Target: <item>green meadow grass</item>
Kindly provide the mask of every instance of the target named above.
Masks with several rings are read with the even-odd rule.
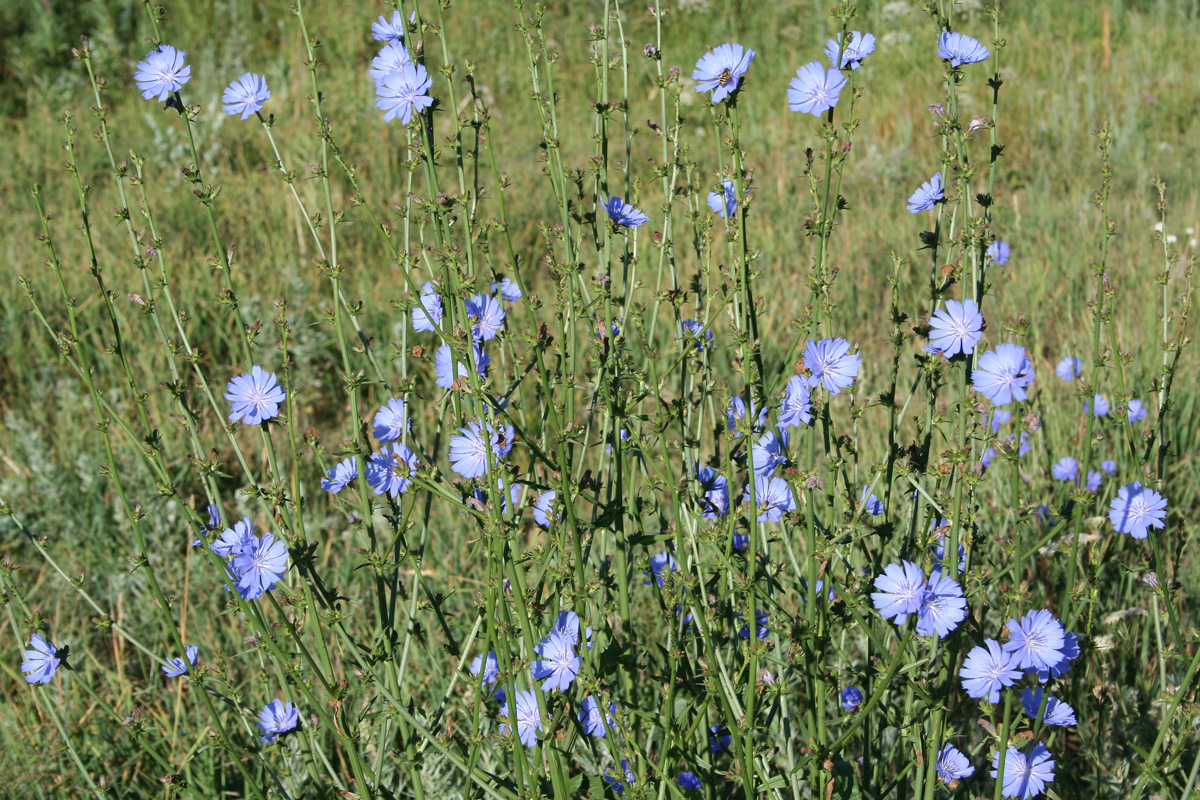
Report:
[[[98,260],[130,341],[150,343],[154,329],[130,295],[143,291],[132,265],[105,153],[87,134],[96,125],[85,71],[68,54],[88,34],[122,159],[131,149],[147,159],[148,190],[174,269],[174,289],[212,380],[246,370],[224,311],[211,297],[221,285],[206,224],[179,170],[192,158],[176,113],[139,98],[131,77],[151,32],[139,3],[15,3],[0,15],[3,120],[0,132],[0,368],[0,496],[64,571],[91,592],[136,639],[166,642],[144,574],[129,563],[128,519],[100,471],[104,456],[86,393],[30,310],[17,276],[27,276],[56,326],[66,324],[28,188],[39,183],[88,345],[101,351],[112,337],[80,237],[74,179],[64,168],[62,111],[73,113],[81,177],[89,185]],[[1081,398],[1052,374],[1057,359],[1071,352],[1089,362],[1095,280],[1088,264],[1097,257],[1103,224],[1090,196],[1101,185],[1095,130],[1107,121],[1114,131],[1109,277],[1118,294],[1110,325],[1131,386],[1147,397],[1160,363],[1163,245],[1154,235],[1157,176],[1167,183],[1168,225],[1183,259],[1197,251],[1200,226],[1200,48],[1196,48],[1197,2],[1014,2],[1003,8],[999,131],[1004,147],[996,182],[996,235],[1013,246],[1010,264],[991,273],[987,342],[993,347],[1017,330],[1038,368],[1039,443],[1023,469],[1040,476],[1082,441]],[[324,315],[331,299],[304,221],[271,166],[272,154],[258,124],[219,114],[220,91],[237,74],[261,71],[271,86],[275,136],[309,209],[324,208],[320,185],[308,168],[320,159],[302,40],[285,2],[206,1],[169,5],[166,40],[187,52],[193,75],[186,96],[203,107],[197,142],[208,181],[221,187],[216,209],[246,314],[267,326],[255,353],[275,366],[273,301],[286,297],[302,427],[322,449],[306,447],[302,475],[312,485],[333,462],[348,425],[336,345]],[[833,327],[862,351],[865,365],[853,395],[858,408],[889,388],[891,253],[901,259],[898,295],[906,333],[929,315],[929,256],[916,235],[927,220],[904,212],[907,195],[939,168],[940,143],[928,105],[942,100],[945,83],[932,55],[936,30],[917,2],[860,2],[856,26],[880,36],[879,50],[859,71],[858,128],[842,191],[850,206],[837,223],[829,263],[838,270]],[[678,0],[664,30],[664,66],[680,66],[685,79],[681,107],[698,219],[716,171],[717,134],[704,99],[686,83],[696,58],[712,45],[736,40],[758,51],[741,103],[743,143],[753,180],[750,213],[759,260],[764,358],[779,367],[803,307],[818,242],[802,229],[808,204],[804,149],[821,147],[812,120],[788,112],[784,86],[798,67],[816,58],[838,25],[817,1]],[[191,759],[190,782],[237,797],[243,790],[181,682],[164,686],[156,664],[104,629],[10,519],[3,518],[0,541],[32,610],[71,645],[72,662],[122,714],[136,708],[175,763]],[[556,219],[515,11],[504,0],[458,0],[445,17],[451,58],[460,68],[469,59],[490,115],[496,159],[513,184],[505,194],[512,236],[533,290],[553,296],[539,223]],[[87,697],[41,696],[71,711],[67,729],[78,752],[66,750],[44,709],[30,702],[11,632],[0,660],[0,797],[89,796],[81,769],[134,788],[119,796],[175,796],[135,746]],[[314,2],[306,11],[309,30],[319,38],[324,107],[377,215],[404,201],[403,133],[380,122],[366,68],[374,52],[368,23],[384,9],[375,4]],[[1099,712],[1063,762],[1091,765],[1091,774],[1060,775],[1059,797],[1119,796],[1145,729],[1157,719],[1155,618],[1144,616],[1111,626],[1122,644],[1093,677]],[[170,578],[173,606],[188,641],[240,663],[246,684],[223,687],[235,704],[274,668],[218,614],[224,591],[205,579],[189,547],[193,527],[171,503],[155,495],[155,478],[126,438],[119,456],[126,478],[150,511],[145,521],[154,567]],[[438,704],[488,576],[480,570],[475,532],[463,515],[437,506],[429,520],[438,558],[424,566],[411,700],[426,710]],[[1189,548],[1200,477],[1196,361],[1189,351],[1176,376],[1167,479],[1176,526],[1170,540],[1183,632],[1192,637],[1200,566]],[[339,243],[347,298],[366,301],[359,321],[385,356],[407,322],[392,302],[407,294],[400,274],[339,174],[333,178],[334,207],[348,210]],[[604,2],[547,2],[546,33],[557,52],[563,161],[584,168],[593,154],[595,70],[589,59],[587,24],[601,21]],[[642,3],[621,6],[628,48],[631,151],[612,153],[641,178],[625,192],[644,210],[662,206],[661,186],[647,164],[661,146],[646,122],[659,116],[659,96],[642,45],[654,40],[654,21]],[[362,550],[340,510],[317,496],[308,523],[322,532],[316,559],[336,586],[361,586]],[[887,411],[867,404],[853,435],[863,477],[886,447]],[[1135,570],[1113,567],[1102,610],[1148,606]],[[432,796],[475,796],[447,764],[429,755],[422,768]],[[1181,790],[1196,753],[1190,724],[1169,745],[1174,758],[1165,789]],[[133,413],[116,359],[101,357],[96,379],[115,408]],[[959,100],[965,114],[991,115],[986,71],[970,73]],[[156,346],[131,346],[132,365],[150,388],[167,374]],[[990,43],[991,22],[978,2],[959,3],[956,28]],[[193,509],[205,506],[190,464],[182,456],[170,466]],[[920,397],[909,411],[900,446],[916,442],[927,411]],[[999,519],[1018,520],[1008,495],[993,488],[981,500]],[[146,407],[165,427],[174,409],[166,392],[154,391]],[[417,428],[432,438],[446,411],[418,406]],[[699,261],[682,234],[677,245],[681,275],[695,273]],[[233,497],[239,486],[231,454],[221,452],[223,490]],[[1107,557],[1135,564],[1138,550],[1119,539]],[[1035,582],[1044,564],[1036,557],[1010,583]],[[238,494],[226,520],[254,513],[253,501]],[[1174,306],[1186,286],[1178,264],[1167,287]],[[714,380],[738,391],[740,374],[724,366]],[[438,137],[452,133],[452,108],[437,113]],[[448,734],[472,721],[461,711],[443,720]],[[530,531],[531,563],[542,563],[544,542]],[[220,447],[219,423],[209,420],[205,443]],[[499,773],[504,750],[498,748],[481,766]],[[1181,653],[1169,665],[1176,683],[1188,664]],[[387,395],[370,386],[367,407],[372,411]],[[385,759],[409,792],[400,758]],[[725,365],[736,349],[730,339],[718,345]],[[430,37],[429,62],[440,64],[441,47]],[[647,626],[665,624],[646,602]],[[601,270],[585,251],[585,277]],[[1119,446],[1113,430],[1098,453]],[[718,233],[714,259],[728,253]],[[1103,390],[1117,391],[1111,367]],[[676,209],[679,231],[692,226]]]

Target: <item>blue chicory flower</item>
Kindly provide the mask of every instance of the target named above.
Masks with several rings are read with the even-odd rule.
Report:
[[[1065,631],[1062,625],[1048,610],[1042,609],[1029,612],[1019,620],[1011,618],[1006,624],[1010,634],[1010,641],[1004,644],[1004,650],[1012,655],[1015,666],[1023,670],[1044,671],[1062,660],[1065,641]]]
[[[399,442],[393,442],[384,446],[381,451],[370,456],[366,468],[367,483],[372,488],[375,495],[388,495],[394,499],[407,491],[412,483],[411,477],[419,467],[419,459],[416,453],[407,446]]]
[[[968,65],[982,62],[990,57],[990,50],[978,41],[962,33],[945,31],[939,36],[937,54],[939,58],[950,61],[951,66],[956,68],[963,65]]]
[[[196,664],[198,656],[198,647],[193,645],[185,648],[186,662],[184,657],[176,657],[168,660],[169,665],[163,665],[161,668],[167,678],[176,678],[189,673],[189,667]]]
[[[754,478],[754,489],[755,499],[759,513],[756,521],[776,523],[780,521],[785,512],[791,512],[796,509],[796,505],[791,488],[785,479],[761,475]],[[744,490],[743,502],[751,501],[751,492],[749,483]]]
[[[595,738],[605,738],[609,729],[615,728],[616,703],[609,702],[608,712],[602,714],[600,705],[595,697],[589,696],[583,701],[578,718],[586,734]]]
[[[817,118],[837,105],[840,92],[848,81],[838,68],[831,67],[827,69],[818,61],[813,61],[799,69],[795,78],[790,79],[787,90],[788,107],[790,111],[810,114]]]
[[[265,76],[247,72],[230,83],[224,91],[222,98],[222,108],[228,115],[238,115],[244,120],[261,110],[267,100],[272,96],[266,82]]]
[[[652,579],[655,586],[662,587],[671,574],[677,570],[677,564],[672,554],[666,551],[662,551],[651,556],[649,561],[650,571],[642,573]],[[643,583],[650,586],[651,580],[647,580]]]
[[[1068,704],[1051,696],[1046,698],[1046,706],[1044,711],[1043,720],[1046,725],[1057,726],[1072,726],[1077,724],[1075,710]],[[1031,718],[1036,720],[1041,707],[1043,691],[1041,688],[1036,689],[1026,688],[1021,692],[1021,704],[1026,714]]]
[[[1001,240],[996,240],[989,245],[985,254],[994,261],[997,265],[1002,266],[1008,261],[1011,253],[1011,248],[1007,243]]]
[[[414,113],[419,114],[433,104],[433,99],[427,94],[433,82],[423,64],[406,63],[398,70],[387,75],[376,84],[376,107],[383,112],[383,121],[389,121],[398,117],[405,126],[412,120]]]
[[[741,77],[747,72],[756,52],[736,43],[726,43],[704,54],[698,61],[692,75],[696,91],[702,93],[712,91],[711,101],[714,105],[722,102],[739,88]]]
[[[538,707],[536,695],[533,691],[517,690],[515,707],[516,715],[515,721],[520,742],[527,747],[534,747],[537,743],[538,735],[542,730],[542,723]],[[511,723],[509,702],[505,699],[500,710],[500,719],[508,719]],[[505,734],[511,730],[509,724],[501,722],[500,731]]]
[[[269,743],[275,740],[278,736],[296,728],[299,721],[299,710],[290,702],[285,702],[275,699],[263,707],[256,725],[263,733],[259,737],[263,743]]]
[[[1026,389],[1035,380],[1031,361],[1026,356],[1024,348],[1014,344],[1008,343],[999,345],[995,350],[988,350],[980,357],[972,374],[973,387],[982,394],[996,406],[1003,406],[1015,400],[1022,401],[1027,398]]]
[[[1162,495],[1137,481],[1120,488],[1111,503],[1109,516],[1112,524],[1118,532],[1130,535],[1137,539],[1146,539],[1151,527],[1163,529],[1168,501]]]
[[[604,205],[605,210],[609,217],[616,226],[632,228],[638,227],[649,221],[649,216],[617,196],[610,196],[608,200]]]
[[[842,69],[857,70],[863,61],[876,50],[876,37],[870,33],[863,33],[856,30],[850,32],[850,37],[844,49],[841,48],[841,32],[837,34],[836,38],[827,41],[824,52],[831,65],[838,66]],[[837,65],[839,50],[841,50],[841,64]]]
[[[1066,382],[1070,382],[1081,376],[1082,372],[1082,363],[1080,359],[1072,356],[1067,356],[1058,362],[1056,369],[1056,373],[1059,378]]]
[[[336,494],[358,478],[357,458],[353,456],[349,456],[336,464],[327,471],[327,477],[322,479],[320,483],[322,490]]]
[[[1001,689],[1011,686],[1022,677],[1022,672],[1017,667],[1011,655],[1002,648],[995,640],[989,638],[984,641],[984,647],[975,646],[968,654],[959,673],[964,690],[971,698],[984,699],[993,704],[998,702]]]
[[[966,755],[957,749],[954,745],[946,743],[940,752],[936,764],[936,771],[939,778],[944,782],[949,784],[954,781],[963,779],[974,774],[974,769]]]
[[[147,54],[146,61],[138,62],[134,78],[144,100],[153,98],[158,102],[166,101],[171,94],[179,91],[181,87],[190,80],[190,65],[185,64],[186,52],[164,44]]]
[[[930,319],[931,332],[929,337],[931,346],[936,348],[941,355],[950,358],[960,353],[965,355],[973,353],[976,346],[983,337],[984,319],[975,301],[968,298],[961,302],[953,300],[946,301],[946,308],[936,310]]]
[[[937,202],[944,200],[943,181],[941,174],[936,172],[930,178],[918,187],[908,199],[907,204],[907,210],[914,214],[933,209]]]
[[[30,640],[29,650],[24,651],[21,669],[25,676],[26,681],[31,684],[49,684],[61,663],[61,659],[57,655],[58,649],[48,640],[38,633],[33,633]]]
[[[1078,462],[1073,458],[1068,456],[1062,458],[1052,466],[1051,472],[1054,479],[1061,481],[1074,481],[1078,473]]]
[[[286,392],[279,385],[275,374],[266,371],[254,364],[250,373],[241,374],[231,379],[227,386],[224,396],[231,404],[229,420],[252,426],[259,426],[263,422],[274,418],[279,414],[280,406],[286,399]]]
[[[859,372],[861,361],[860,353],[848,353],[850,345],[844,338],[827,338],[816,342],[810,339],[807,343],[803,355],[803,363],[810,373],[808,380],[810,387],[822,386],[832,394],[839,394],[841,390],[852,385]]]
[[[449,457],[453,471],[465,478],[476,478],[487,474],[489,466],[489,449],[493,468],[512,450],[514,435],[513,426],[503,423],[498,431],[491,423],[480,424],[478,420],[470,420],[466,428],[458,428],[458,434],[452,437],[450,442]]]
[[[905,560],[899,564],[893,563],[885,567],[884,573],[875,578],[874,586],[878,591],[872,593],[871,598],[874,605],[884,619],[892,619],[898,625],[903,625],[908,614],[919,613],[925,592],[926,578],[921,568],[915,563]]]
[[[1028,800],[1039,795],[1045,791],[1047,785],[1053,781],[1055,762],[1051,760],[1049,751],[1043,743],[1030,744],[1024,751],[1012,746],[1007,747],[1002,782],[1002,797]],[[994,778],[998,776],[1000,755],[998,751],[993,757],[993,768],[989,774]]]

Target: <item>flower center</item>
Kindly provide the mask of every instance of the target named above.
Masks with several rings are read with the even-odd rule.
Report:
[[[731,69],[725,67],[722,71],[718,79],[719,86],[726,86],[732,79]]]

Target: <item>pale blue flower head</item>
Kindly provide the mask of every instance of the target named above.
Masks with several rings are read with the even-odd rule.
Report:
[[[898,625],[903,625],[908,615],[920,612],[926,589],[926,580],[923,570],[915,563],[905,560],[899,564],[893,563],[885,567],[884,573],[878,576],[873,585],[877,591],[870,594],[874,605],[884,619],[891,619]]]
[[[852,711],[860,705],[864,698],[862,691],[854,686],[844,687],[840,694],[840,704],[843,710],[847,712]]]
[[[711,466],[703,466],[697,470],[697,480],[703,493],[700,500],[701,516],[708,519],[716,519],[729,515],[729,490],[727,478]]]
[[[856,30],[850,32],[849,40],[842,51],[841,64],[837,64],[841,40],[841,32],[837,34],[835,39],[828,40],[824,52],[831,65],[839,66],[843,69],[857,70],[863,61],[876,50],[876,37],[870,33],[863,33]]]
[[[412,310],[412,326],[414,331],[419,332],[427,331],[431,332],[436,330],[444,314],[441,298],[436,292],[436,288],[432,282],[426,282],[421,290],[419,305],[415,305]]]
[[[433,82],[423,65],[409,63],[404,65],[397,71],[386,76],[376,84],[376,107],[383,112],[383,122],[398,118],[405,126],[412,120],[414,113],[419,114],[433,104],[433,99],[427,94]]]
[[[228,115],[238,115],[244,120],[261,110],[266,101],[272,96],[266,82],[265,76],[252,73],[246,73],[233,81],[225,90],[222,97],[223,109]]]
[[[883,503],[875,494],[870,492],[870,486],[864,485],[858,502],[865,512],[873,516],[878,516],[885,513],[885,508]]]
[[[283,577],[290,565],[287,547],[283,541],[276,540],[273,534],[265,532],[261,538],[253,537],[247,540],[246,546],[234,556],[229,566],[232,575],[237,582],[236,588],[243,599],[250,600],[256,599],[272,589]]]
[[[353,456],[347,456],[330,468],[321,480],[321,488],[332,494],[336,494],[358,479],[358,459]]]
[[[406,432],[411,431],[411,420],[407,419],[405,403],[399,398],[390,398],[376,413],[373,419],[373,435],[382,444],[401,439]]]
[[[736,43],[725,43],[706,53],[699,59],[693,72],[692,78],[696,83],[695,88],[699,93],[712,92],[711,103],[716,104],[721,103],[739,87],[741,77],[746,73],[755,55],[755,50],[746,49]]]
[[[785,467],[789,462],[787,451],[789,440],[789,436],[786,429],[773,429],[764,433],[752,448],[751,455],[754,474],[760,476],[772,474],[777,467]]]
[[[1110,476],[1114,475],[1118,469],[1115,460],[1106,460],[1101,462],[1101,468],[1104,473]]]
[[[985,254],[994,261],[998,265],[1003,266],[1009,259],[1011,251],[1009,244],[1001,240],[996,240],[990,244]]]
[[[737,430],[738,423],[746,417],[747,410],[745,401],[740,396],[733,396],[730,401],[726,411],[727,429],[734,432],[734,438],[741,438],[742,432]],[[765,424],[769,408],[756,409],[756,405],[752,399],[750,406],[750,413],[753,418],[757,410],[757,415],[754,421],[754,432],[760,432]]]
[[[473,338],[477,341],[487,341],[495,338],[503,326],[507,312],[503,308],[499,300],[493,296],[482,294],[478,294],[465,301],[466,314],[471,321],[471,329]]]
[[[936,771],[939,778],[948,785],[953,781],[964,779],[974,774],[975,769],[970,763],[968,757],[951,744],[947,742],[939,753],[936,765]]]
[[[1046,698],[1046,704],[1043,718],[1045,725],[1058,726],[1073,726],[1077,724],[1075,710],[1068,704],[1051,696]],[[1043,690],[1040,688],[1036,689],[1026,688],[1021,693],[1021,704],[1026,714],[1036,721],[1042,702]]]
[[[605,738],[609,730],[615,727],[616,704],[610,701],[607,713],[602,713],[600,704],[592,695],[583,700],[578,719],[586,734],[595,738]]]
[[[23,654],[24,659],[21,668],[27,682],[31,684],[49,684],[62,661],[57,655],[58,650],[53,644],[38,633],[34,633],[31,637],[29,648]]]
[[[984,319],[975,301],[968,298],[963,301],[947,300],[945,309],[939,309],[930,317],[930,345],[937,348],[938,352],[948,358],[961,354],[967,355],[973,353],[976,346],[983,337]]]
[[[515,708],[515,721],[520,742],[527,747],[534,747],[537,743],[538,735],[542,730],[542,723],[538,707],[536,695],[533,691],[517,690]],[[510,716],[510,704],[506,699],[500,709],[500,718],[513,721]],[[508,733],[511,729],[508,723],[501,723],[500,728],[501,733]]]
[[[907,210],[911,213],[916,214],[934,208],[937,202],[944,200],[943,181],[940,173],[935,173],[910,196],[907,203]]]
[[[611,766],[606,768],[603,776],[604,780],[614,793],[620,794],[636,784],[636,776],[629,761],[622,758],[620,762],[620,768],[619,772],[615,772]]]
[[[377,40],[388,42],[404,39],[405,25],[400,12],[396,9],[389,19],[381,15],[371,26],[372,37]],[[416,15],[414,11],[410,18],[414,20]]]
[[[382,47],[378,54],[372,61],[367,73],[377,86],[390,75],[400,74],[405,66],[412,63],[410,55],[403,43],[397,40],[389,42]]]
[[[811,390],[807,381],[796,374],[789,378],[785,388],[785,393],[777,417],[777,425],[781,427],[798,427],[802,424],[808,424],[812,421],[811,406]]]
[[[841,91],[847,82],[847,77],[834,67],[826,68],[817,60],[798,69],[796,77],[790,79],[786,93],[790,111],[810,114],[817,118],[837,105]]]
[[[286,392],[279,385],[275,374],[266,371],[255,364],[250,372],[236,376],[228,383],[224,396],[231,404],[230,421],[240,421],[245,425],[256,426],[278,416],[281,404],[286,400]]]
[[[532,674],[535,679],[543,680],[542,691],[559,690],[567,690],[581,669],[582,659],[576,655],[572,646],[565,636],[559,630],[553,630],[533,648],[540,658],[532,662]]]
[[[916,627],[918,635],[944,638],[950,634],[967,617],[967,604],[961,588],[957,582],[935,570],[931,575],[921,600]]]
[[[1010,634],[1010,641],[1004,644],[1004,650],[1012,655],[1016,666],[1023,670],[1039,671],[1048,669],[1062,660],[1065,641],[1065,631],[1062,625],[1048,610],[1043,609],[1029,612],[1020,619],[1010,619],[1006,625]]]
[[[649,221],[649,217],[644,213],[629,203],[625,202],[623,198],[611,195],[604,205],[605,210],[609,217],[616,226],[632,228],[641,226]]]
[[[1127,408],[1127,415],[1129,423],[1134,423],[1142,421],[1147,416],[1147,410],[1142,400],[1136,398],[1129,401]]]
[[[1027,397],[1026,389],[1034,380],[1033,364],[1026,356],[1024,348],[1014,344],[1008,343],[999,345],[995,350],[988,350],[980,357],[972,374],[973,387],[982,394],[996,406],[1003,406],[1015,400],[1022,401]]]
[[[1056,365],[1056,373],[1059,378],[1066,382],[1072,382],[1082,374],[1082,363],[1080,359],[1072,356],[1066,356]]]
[[[481,425],[479,421],[471,420],[465,428],[459,428],[457,434],[450,439],[449,458],[452,470],[465,478],[474,478],[486,475],[489,469],[489,454],[492,468],[496,468],[501,460],[507,456],[513,447],[514,431],[511,425],[503,423],[498,431],[490,422]]]
[[[990,57],[990,50],[978,41],[962,33],[945,31],[939,36],[937,54],[939,58],[950,61],[952,68],[982,62]]]
[[[1092,403],[1084,402],[1084,412],[1086,415],[1090,411],[1096,416],[1107,416],[1110,409],[1110,404],[1106,397],[1096,392]]]
[[[190,65],[185,64],[186,52],[164,44],[149,53],[144,61],[138,63],[133,77],[144,99],[154,99],[158,102],[166,101],[172,93],[176,92],[190,80]]]
[[[729,179],[723,179],[720,191],[712,191],[707,196],[707,203],[710,209],[721,218],[726,219],[732,218],[736,213],[738,206],[735,183]],[[746,189],[744,194],[749,194],[750,189]]]
[[[230,558],[237,555],[250,546],[255,539],[253,522],[247,517],[235,522],[232,528],[225,529],[222,533],[210,546],[211,551],[224,558]]]
[[[1111,503],[1109,518],[1114,527],[1118,532],[1130,535],[1137,539],[1146,539],[1150,528],[1164,529],[1168,501],[1162,495],[1137,481],[1120,488]]]
[[[655,586],[662,587],[671,574],[677,570],[677,565],[673,555],[666,551],[662,551],[651,556],[649,561],[650,571],[642,573],[652,579]],[[649,585],[651,580],[646,580],[644,584]]]
[[[299,721],[299,711],[290,701],[286,703],[276,698],[261,709],[259,720],[256,725],[262,732],[259,738],[264,743],[269,743],[273,741],[280,735],[296,728]]]
[[[859,372],[861,361],[860,353],[848,353],[850,345],[844,338],[828,338],[815,342],[811,339],[807,342],[803,355],[803,363],[810,373],[808,380],[810,387],[822,386],[832,394],[839,394],[841,390],[852,385]]]
[[[757,520],[761,522],[779,522],[785,514],[796,510],[796,503],[790,486],[785,479],[761,475],[754,478],[754,487],[755,499],[759,513]],[[743,502],[751,501],[749,483],[744,490]]]
[[[196,664],[198,656],[198,647],[193,645],[186,647],[185,652],[186,662],[184,657],[176,657],[168,660],[169,665],[163,665],[161,668],[167,678],[176,678],[188,673],[190,667]]]
[[[435,367],[436,385],[444,389],[449,389],[453,388],[455,381],[461,378],[465,384],[469,373],[468,366],[461,361],[457,363],[457,371],[453,371],[452,364],[453,357],[450,346],[442,344],[435,353]],[[476,371],[480,378],[485,378],[490,364],[490,357],[483,351],[482,346],[479,342],[473,342]]]
[[[548,491],[540,494],[534,505],[533,512],[533,517],[536,524],[545,529],[551,528],[551,515],[553,511],[553,505],[558,493],[554,491]],[[553,520],[561,520],[561,514],[554,514]]]
[[[509,303],[514,303],[522,299],[523,293],[519,284],[515,281],[508,277],[502,277],[498,284],[493,281],[490,288],[494,294],[498,291],[500,298]]]
[[[1001,689],[1011,686],[1022,677],[1022,672],[1016,665],[1011,655],[1004,650],[998,642],[990,638],[985,640],[983,647],[976,646],[968,654],[959,673],[964,690],[970,697],[983,700],[993,704],[999,701]]]
[[[1005,759],[1001,793],[1003,797],[1021,800],[1028,800],[1041,794],[1046,790],[1046,786],[1054,780],[1055,761],[1051,760],[1051,755],[1045,745],[1039,742],[1029,744],[1024,751],[1010,745],[1007,749]],[[989,774],[994,778],[998,777],[1000,753],[993,755],[993,767]]]
[[[712,330],[703,323],[695,320],[682,320],[681,327],[682,337],[685,343],[685,350],[689,345],[696,350],[711,350],[714,336]]]
[[[416,453],[407,446],[399,442],[391,442],[383,447],[380,452],[371,455],[366,468],[367,483],[372,488],[375,495],[388,495],[394,499],[409,489],[412,483],[411,477],[419,468],[419,459]]]
[[[1074,481],[1078,473],[1078,462],[1073,458],[1068,456],[1060,459],[1057,463],[1052,466],[1052,475],[1056,480],[1063,481]]]
[[[493,650],[488,652],[485,660],[483,655],[476,655],[470,665],[469,669],[471,674],[480,677],[483,685],[489,687],[495,685],[499,678],[499,669],[498,660],[495,651]]]
[[[685,771],[680,774],[677,780],[678,786],[685,791],[698,791],[702,789],[703,785],[700,779],[693,772]]]

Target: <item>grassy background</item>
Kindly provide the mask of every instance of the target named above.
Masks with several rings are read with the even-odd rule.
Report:
[[[145,16],[134,1],[49,3],[19,0],[0,10],[0,125],[0,387],[0,496],[14,503],[71,574],[82,574],[133,630],[153,629],[141,580],[112,555],[128,550],[97,469],[100,459],[84,396],[28,313],[15,276],[26,275],[49,292],[28,185],[43,183],[70,279],[98,343],[105,337],[74,221],[74,188],[62,169],[60,112],[71,108],[80,127],[82,171],[92,187],[101,264],[135,331],[151,334],[125,297],[141,288],[120,229],[105,212],[116,200],[101,149],[88,140],[90,93],[68,50],[84,32],[92,39],[119,143],[149,158],[151,193],[195,331],[215,376],[241,366],[209,299],[218,284],[208,269],[209,239],[179,169],[189,158],[181,129],[160,106],[140,100],[132,85],[133,66],[147,52]],[[1116,132],[1113,216],[1120,231],[1108,264],[1120,297],[1114,321],[1119,345],[1134,356],[1129,375],[1144,393],[1158,359],[1161,248],[1152,238],[1155,174],[1169,182],[1170,230],[1186,254],[1195,249],[1185,228],[1200,228],[1200,190],[1192,172],[1200,161],[1200,51],[1194,45],[1196,2],[1013,3],[1004,9],[1000,138],[1005,145],[997,192],[998,234],[1014,248],[988,312],[992,342],[1024,318],[1048,408],[1072,395],[1052,379],[1053,364],[1069,351],[1082,355],[1090,334],[1088,262],[1094,257],[1101,221],[1088,199],[1100,182],[1092,129],[1109,119]],[[343,416],[330,337],[318,321],[326,297],[301,220],[269,168],[270,152],[258,126],[219,114],[219,93],[232,78],[248,70],[266,73],[284,159],[301,173],[316,159],[302,42],[284,2],[226,1],[170,5],[167,41],[187,52],[193,75],[186,97],[203,105],[200,150],[210,180],[224,187],[219,209],[225,241],[237,243],[243,303],[267,321],[272,299],[285,295],[298,320],[295,349],[308,423],[335,442]],[[933,26],[915,3],[863,1],[859,26],[880,37],[879,49],[860,73],[866,89],[855,114],[863,121],[843,189],[851,208],[834,239],[839,332],[864,349],[863,392],[884,389],[888,326],[883,314],[892,249],[913,263],[902,279],[902,301],[914,322],[922,319],[928,270],[916,236],[922,221],[903,212],[904,199],[938,167],[938,143],[926,105],[942,99],[941,77],[932,65]],[[788,113],[783,88],[796,67],[818,58],[833,27],[820,2],[681,0],[667,27],[664,61],[689,71],[706,47],[733,39],[758,51],[744,97],[744,143],[754,172],[754,245],[763,249],[761,292],[770,298],[763,330],[780,330],[795,315],[816,248],[799,227],[807,203],[802,175],[804,148],[819,146],[812,120]],[[471,59],[492,111],[498,159],[518,190],[507,193],[518,246],[533,264],[540,252],[536,224],[553,216],[553,197],[540,173],[539,134],[513,9],[501,0],[462,0],[449,14],[452,59]],[[374,4],[317,2],[310,10],[310,29],[320,36],[326,108],[378,211],[403,198],[399,129],[379,124],[366,67],[375,50],[367,23],[383,9]],[[22,792],[53,796],[55,783],[72,772],[45,721],[30,716],[12,657],[0,659],[7,712],[0,715],[0,773]],[[559,50],[565,162],[582,167],[592,153],[587,23],[599,21],[602,2],[548,2],[547,29]],[[403,295],[403,284],[367,224],[351,211],[352,223],[340,228],[349,297],[369,298],[362,324],[384,341],[391,340],[398,315],[385,300]],[[624,22],[631,55],[631,120],[657,118],[659,100],[640,46],[653,38],[652,22],[641,4],[630,4]],[[165,504],[149,523],[164,551],[155,557],[180,580],[180,595],[202,609],[217,601],[210,590],[191,587],[182,520]],[[1172,432],[1174,486],[1196,485],[1196,371],[1188,367],[1178,376],[1179,422]],[[88,616],[44,571],[22,576],[38,609],[58,631],[83,630]],[[714,135],[701,97],[685,91],[686,124],[699,185],[711,182],[716,168]],[[155,669],[132,654],[88,648],[80,632],[80,649],[111,687],[145,686]],[[464,536],[447,535],[446,561],[430,574],[445,592],[471,585]],[[1049,429],[1035,468],[1045,470],[1078,434],[1066,423]],[[968,113],[990,114],[984,71],[970,72],[962,103]],[[184,612],[190,639],[223,642],[220,619]],[[960,29],[987,41],[991,24],[977,3],[962,3]],[[150,691],[123,701],[154,704],[152,712],[186,729],[184,712]],[[334,570],[351,545],[332,513],[326,557]],[[23,563],[36,564],[14,528],[0,522],[6,551]],[[119,773],[124,754],[98,736],[87,738]],[[634,137],[635,173],[658,146],[645,135]],[[879,440],[879,419],[868,415],[861,427],[864,451]],[[642,208],[662,202],[645,168]],[[1189,487],[1171,501],[1185,514],[1196,502]],[[139,365],[149,375],[163,374],[149,347]],[[1140,669],[1135,645],[1115,673]],[[204,747],[203,738],[173,737],[173,748]],[[1195,562],[1184,559],[1178,577],[1194,586]],[[1127,633],[1145,655],[1148,625]],[[435,640],[421,642],[430,661],[445,660]],[[766,354],[778,356],[785,343],[768,340]],[[305,198],[317,200],[316,182],[304,182]]]

